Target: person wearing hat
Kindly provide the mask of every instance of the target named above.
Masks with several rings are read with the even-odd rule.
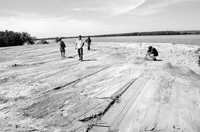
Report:
[[[60,48],[61,57],[64,58],[65,56],[65,48],[66,46],[63,40],[61,39],[63,38],[59,38],[58,37],[57,42],[59,42]]]
[[[79,35],[77,41],[76,39],[75,45],[76,47],[74,48],[76,48],[78,53],[79,59],[81,62],[83,59],[83,52],[84,40],[83,42],[82,37],[83,36]]]
[[[151,46],[149,46],[147,51],[146,58],[148,59],[149,58],[153,60],[154,61],[158,60],[155,58],[158,56],[158,52],[157,49]]]

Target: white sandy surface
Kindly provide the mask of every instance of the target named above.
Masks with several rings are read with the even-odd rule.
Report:
[[[93,43],[91,51],[84,50],[84,62],[78,61],[78,57],[72,44],[67,45],[66,52],[67,58],[61,59],[58,44],[43,45],[23,46],[0,48],[0,127],[1,131],[16,132],[38,131],[39,132],[84,132],[88,131],[95,132],[144,132],[148,131],[171,132],[200,132],[200,68],[197,63],[198,56],[195,52],[199,46],[165,44],[161,43],[152,44],[148,43]],[[144,58],[147,48],[150,44],[159,50],[159,59],[162,61],[146,61]]]

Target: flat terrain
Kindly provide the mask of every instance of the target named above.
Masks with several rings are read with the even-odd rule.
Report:
[[[17,132],[85,132],[89,131],[94,132],[173,132],[200,132],[200,68],[197,64],[197,54],[195,53],[197,46],[165,44],[129,43],[107,43],[97,42],[93,43],[91,51],[84,50],[84,62],[78,61],[78,57],[73,44],[67,45],[66,51],[67,57],[63,59],[60,56],[58,44],[24,46],[0,48],[0,131]],[[160,61],[148,61],[144,59],[145,53],[149,45],[152,45],[158,49]]]

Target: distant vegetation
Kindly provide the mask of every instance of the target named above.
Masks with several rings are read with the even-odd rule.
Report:
[[[33,44],[34,44],[34,40],[33,42],[34,38],[32,37],[31,36],[31,35],[25,32],[20,33],[20,32],[7,31],[7,30],[5,31],[0,31],[0,47],[15,46],[19,45],[23,45],[24,43]]]
[[[90,36],[93,37],[108,37],[123,36],[148,36],[163,35],[200,35],[200,31],[198,30],[196,31],[161,31],[145,32],[140,32],[126,33],[112,34],[96,35]]]
[[[50,43],[46,40],[40,40],[40,42],[39,40],[37,44],[48,44]]]
[[[112,37],[127,36],[149,36],[164,35],[200,35],[200,30],[191,30],[189,31],[161,31],[145,32],[139,32],[125,33],[109,34],[98,35],[94,35],[82,36],[85,37],[89,37],[87,36],[94,37]],[[55,40],[58,38],[56,37],[52,37],[50,38],[39,38],[34,40]],[[70,37],[60,37],[63,39],[70,39],[75,38],[78,36],[74,36]]]

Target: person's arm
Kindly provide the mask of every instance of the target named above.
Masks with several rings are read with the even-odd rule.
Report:
[[[87,40],[83,41],[82,42],[82,49],[84,45],[86,41]]]
[[[75,40],[75,49],[77,49],[77,42]]]
[[[145,56],[146,59],[148,56],[148,51]]]
[[[150,55],[151,54],[149,50],[148,50],[146,54],[145,58],[148,58]]]

